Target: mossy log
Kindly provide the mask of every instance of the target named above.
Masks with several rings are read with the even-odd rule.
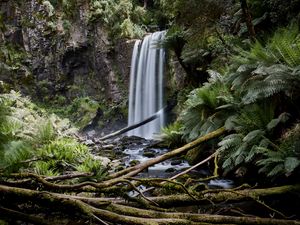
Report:
[[[258,199],[270,196],[277,196],[291,193],[291,194],[300,192],[300,184],[295,185],[290,185],[275,187],[260,189],[230,190],[232,189],[205,190],[197,194],[196,199],[187,194],[173,195],[154,197],[149,198],[155,202],[162,207],[171,207],[175,205],[189,205],[202,204],[209,201],[215,203],[220,203],[225,201],[229,203],[232,202],[242,201],[252,199]]]
[[[300,222],[295,220],[286,220],[269,218],[249,217],[241,217],[203,214],[181,213],[174,212],[170,213],[124,206],[107,201],[103,201],[95,207],[81,200],[77,199],[71,195],[64,195],[47,192],[11,187],[0,185],[0,196],[1,202],[0,211],[11,212],[8,214],[1,214],[1,218],[8,216],[18,215],[18,219],[23,220],[21,215],[36,219],[41,218],[36,215],[46,214],[47,221],[51,221],[51,212],[63,215],[63,221],[58,221],[57,217],[55,223],[66,224],[65,222],[69,217],[71,221],[78,217],[81,220],[89,223],[90,224],[128,224],[137,225],[141,224],[145,225],[176,224],[245,224],[287,225],[300,225]],[[35,207],[37,208],[33,212],[20,214],[17,209],[20,207],[21,204],[24,211],[25,206],[23,205]],[[30,221],[36,224],[50,224],[44,221],[42,222],[32,220]],[[14,207],[14,209],[9,209],[9,207]]]

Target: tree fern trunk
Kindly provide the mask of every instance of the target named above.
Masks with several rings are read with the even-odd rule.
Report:
[[[255,31],[252,21],[252,19],[251,14],[250,14],[248,5],[246,0],[240,0],[241,8],[242,9],[246,24],[248,30],[249,36],[252,41],[255,41],[256,34]]]

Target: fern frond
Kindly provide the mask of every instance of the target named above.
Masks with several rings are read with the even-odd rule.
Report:
[[[250,132],[243,138],[243,142],[247,142],[249,143],[253,141],[254,140],[259,138],[259,139],[266,133],[262,130],[254,130]]]
[[[0,163],[1,167],[5,167],[7,172],[15,172],[19,170],[23,166],[23,161],[24,161],[32,157],[33,153],[32,148],[22,141],[12,141],[7,144],[6,144],[4,148],[5,150],[3,156],[4,157],[0,159]]]
[[[241,134],[232,134],[230,135],[226,135],[228,136],[224,137],[222,141],[218,143],[218,147],[219,146],[221,147],[217,150],[219,151],[223,151],[231,147],[237,146],[241,144],[242,142],[242,140],[244,136]]]
[[[39,144],[48,143],[55,138],[56,134],[53,126],[50,120],[47,120],[38,125],[38,132],[36,138],[36,140]]]
[[[271,169],[272,170],[268,172],[267,175],[269,177],[274,177],[279,175],[282,174],[283,170],[284,172],[284,166],[281,164],[279,164],[277,165]]]
[[[284,168],[286,172],[286,173],[290,173],[294,171],[300,164],[300,159],[296,157],[287,157],[284,162]]]

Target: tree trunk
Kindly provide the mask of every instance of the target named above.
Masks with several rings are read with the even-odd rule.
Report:
[[[246,24],[251,41],[255,41],[256,35],[255,30],[253,25],[252,20],[251,14],[250,14],[248,5],[246,0],[240,0],[241,8],[242,9]]]

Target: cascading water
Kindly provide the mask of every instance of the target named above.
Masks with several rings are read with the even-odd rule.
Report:
[[[163,39],[165,35],[165,30],[160,32],[156,32],[145,37],[143,41],[136,41],[133,51],[132,57],[130,77],[129,103],[128,124],[129,126],[144,120],[156,113],[160,111],[158,118],[152,121],[129,132],[128,135],[133,135],[151,139],[154,133],[158,133],[164,124],[163,101],[163,85],[164,63],[165,53],[163,48],[158,48],[157,43]]]

